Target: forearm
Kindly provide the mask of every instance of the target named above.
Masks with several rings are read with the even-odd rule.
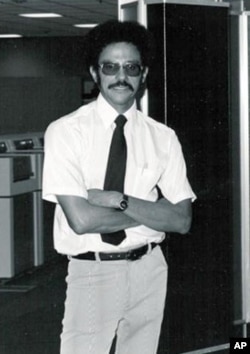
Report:
[[[158,231],[186,233],[190,229],[192,215],[191,208],[191,203],[189,199],[180,202],[176,204],[173,204],[164,198],[154,202],[140,199],[129,196],[128,208],[123,213],[132,219],[140,225],[144,225],[150,228]],[[118,208],[123,195],[119,192],[111,191],[104,191],[95,189],[89,190],[89,201],[94,205],[103,206],[111,208]]]
[[[183,234],[187,233],[189,230],[191,222],[191,210],[189,201],[176,204],[172,204],[167,200],[163,198],[155,202],[148,201],[136,198],[129,197],[129,206],[123,213],[132,218],[139,223],[144,225],[150,228],[158,231],[169,232],[177,232]]]
[[[129,228],[133,227],[138,226],[138,222],[133,219],[128,215],[125,214],[118,210],[111,208],[101,207],[95,206],[91,206],[88,211],[88,216],[84,215],[81,215],[79,221],[79,234],[88,233],[110,233]]]
[[[130,217],[122,212],[118,211],[114,208],[98,206],[90,204],[87,200],[81,197],[72,196],[68,196],[58,195],[57,197],[58,201],[61,206],[69,224],[73,231],[78,234],[93,233],[108,233],[136,226],[138,225],[138,222],[134,220]]]

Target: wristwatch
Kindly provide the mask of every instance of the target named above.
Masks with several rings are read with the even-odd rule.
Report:
[[[123,196],[121,200],[119,205],[119,209],[122,211],[125,211],[127,209],[128,205],[128,196],[124,194],[123,195]]]

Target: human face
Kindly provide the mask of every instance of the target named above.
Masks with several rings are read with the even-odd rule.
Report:
[[[141,57],[139,51],[133,44],[124,42],[119,42],[106,46],[100,54],[98,64],[100,65],[107,62],[118,63],[120,67],[119,71],[113,75],[105,75],[100,67],[97,69],[93,67],[90,68],[90,72],[94,80],[99,86],[100,91],[103,96],[118,113],[124,113],[131,107],[134,102],[136,94],[141,84],[145,81],[148,70],[145,66],[138,76],[129,76],[123,66],[124,64],[131,63],[141,64]]]

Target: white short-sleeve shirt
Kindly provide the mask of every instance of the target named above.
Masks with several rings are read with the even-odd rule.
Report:
[[[88,189],[95,188],[103,189],[107,161],[113,132],[115,125],[114,121],[118,114],[106,101],[100,94],[97,100],[81,107],[74,112],[51,123],[45,132],[45,154],[43,174],[43,198],[56,203],[54,226],[54,242],[56,250],[61,254],[74,255],[89,251],[100,252],[119,251],[136,247],[151,242],[161,242],[165,234],[142,225],[126,230],[126,238],[120,245],[116,246],[102,242],[100,234],[89,234],[77,235],[69,226],[65,216],[60,206],[57,202],[57,195],[70,195],[88,198]],[[180,144],[174,131],[168,127],[142,114],[134,105],[124,114],[128,120],[124,129],[127,145],[127,162],[124,191],[127,195],[155,202],[158,196],[156,185],[160,188],[164,197],[174,204],[186,199],[195,199],[195,195],[191,188],[186,175],[186,167]]]

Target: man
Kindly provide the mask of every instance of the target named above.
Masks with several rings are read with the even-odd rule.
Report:
[[[167,232],[177,232],[184,234],[189,231],[191,220],[191,200],[195,198],[186,176],[186,169],[180,145],[174,132],[169,128],[144,115],[136,109],[135,97],[145,83],[151,58],[152,38],[146,29],[138,23],[110,21],[93,28],[86,37],[86,62],[93,80],[99,87],[100,93],[97,100],[54,122],[48,127],[45,137],[45,154],[43,195],[45,199],[56,203],[54,234],[55,248],[60,253],[68,255],[69,263],[67,282],[67,293],[61,340],[61,354],[109,354],[113,339],[116,335],[116,354],[154,354],[157,350],[166,294],[167,266],[159,245]]]

